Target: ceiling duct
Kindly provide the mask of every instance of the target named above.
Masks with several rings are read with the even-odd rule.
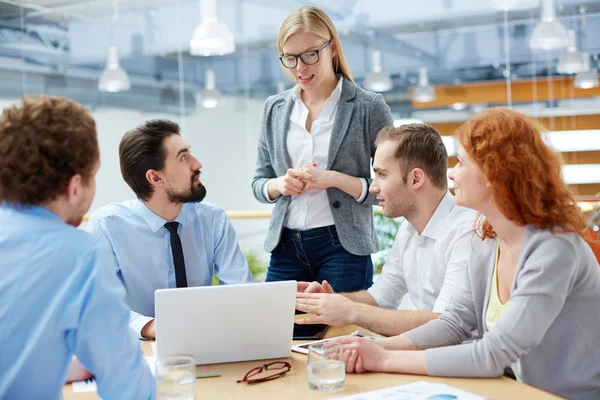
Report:
[[[67,75],[57,74],[46,67],[36,66],[27,66],[26,64],[15,69],[0,69],[0,98],[16,99],[24,95],[23,74],[26,78],[26,92],[67,97],[91,108],[104,107],[111,107],[138,110],[149,112],[164,112],[174,114],[180,114],[178,87],[176,83],[161,82],[153,81],[146,84],[138,84],[147,81],[143,79],[133,80],[130,91],[115,94],[109,93],[102,93],[96,90],[98,72],[93,70],[71,69]],[[188,87],[184,93],[185,99],[185,110],[186,116],[196,111],[196,103],[194,92]]]

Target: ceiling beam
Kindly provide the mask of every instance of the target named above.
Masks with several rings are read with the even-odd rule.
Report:
[[[589,115],[561,116],[557,117],[546,117],[538,118],[539,122],[548,128],[551,126],[553,131],[575,130],[591,130],[600,129],[600,114],[591,114]],[[456,122],[438,122],[430,124],[443,136],[451,136],[465,121],[458,121]]]
[[[447,108],[456,103],[461,102],[468,105],[479,104],[507,104],[507,81],[488,81],[459,85],[436,86],[436,98],[430,102],[422,103],[413,101],[412,106],[416,109]],[[560,77],[549,80],[545,79],[529,80],[516,80],[511,83],[512,103],[528,103],[540,101],[556,100],[578,98],[586,98],[600,96],[600,87],[585,89],[573,88],[573,77]],[[412,97],[413,88],[410,92]]]
[[[596,150],[592,151],[566,152],[560,153],[562,158],[563,164],[568,165],[595,164],[600,163],[600,150]],[[457,156],[449,156],[448,159],[448,168],[452,168],[456,165],[457,161]]]
[[[567,185],[571,192],[575,197],[576,201],[590,201],[598,198],[597,195],[600,191],[600,184],[596,183],[597,184],[581,184]],[[453,188],[449,190],[453,194],[455,193]]]
[[[436,66],[440,64],[439,57],[423,50],[405,41],[399,39],[388,33],[370,28],[361,31],[354,28],[352,29],[340,30],[340,34],[343,38],[347,38],[356,43],[370,47],[374,50],[376,49],[395,54],[405,56],[409,58],[421,60],[426,65]]]
[[[573,195],[578,196],[592,196],[596,197],[597,194],[600,193],[600,184],[596,183],[597,184],[586,184],[568,185]]]

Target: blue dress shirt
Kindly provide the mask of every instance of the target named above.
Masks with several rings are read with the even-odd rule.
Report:
[[[95,375],[100,396],[106,399],[147,399],[155,397],[155,381],[143,357],[138,343],[128,326],[129,313],[118,297],[122,287],[116,278],[107,275],[94,240],[90,235],[67,224],[56,215],[41,207],[24,208],[2,205],[0,209],[0,308],[0,399],[39,399],[56,398],[60,396],[73,354],[77,355],[82,364]]]
[[[109,205],[101,208],[92,213],[87,228],[108,251],[112,271],[120,277],[126,289],[126,300],[131,310],[130,326],[140,335],[141,330],[147,322],[153,319],[155,314],[154,299],[154,290],[177,287],[169,231],[163,226],[168,221],[152,212],[142,201],[137,199]],[[239,247],[235,231],[223,209],[209,203],[185,203],[174,221],[179,222],[178,233],[181,239],[185,262],[188,286],[208,286],[212,284],[213,266],[221,284],[234,284],[254,282],[245,257]]]

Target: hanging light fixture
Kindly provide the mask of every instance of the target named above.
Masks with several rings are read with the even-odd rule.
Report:
[[[120,67],[118,50],[117,46],[110,46],[106,66],[103,72],[102,72],[97,86],[99,91],[113,93],[126,91],[130,90],[130,80],[126,71]]]
[[[495,9],[507,11],[516,10],[520,10],[533,8],[538,6],[541,0],[491,0],[491,8]]]
[[[215,86],[216,81],[216,77],[214,71],[207,68],[205,78],[205,87],[201,94],[201,103],[204,108],[216,108],[220,103],[222,94]]]
[[[120,67],[119,55],[117,46],[113,44],[109,48],[106,66],[100,76],[97,87],[99,91],[113,93],[126,91],[130,90],[130,80],[126,71]],[[110,39],[111,43],[114,43],[114,33],[119,15],[119,5],[118,0],[113,0],[113,13],[111,26]]]
[[[216,0],[200,0],[201,22],[195,29],[190,44],[190,55],[209,56],[230,54],[235,52],[235,43],[233,35],[228,27],[224,24],[218,21],[216,15]]]
[[[419,78],[418,85],[413,88],[412,97],[415,102],[432,102],[435,98],[435,88],[429,85],[428,78],[428,71],[426,67],[421,67],[419,70]]]
[[[578,88],[584,89],[588,89],[596,87],[599,85],[597,73],[595,69],[589,69],[591,70],[584,71],[577,74],[575,78],[574,86]]]
[[[557,72],[563,74],[575,74],[586,70],[585,63],[585,59],[583,54],[578,51],[576,43],[576,34],[574,30],[568,30],[568,42],[569,42],[567,50],[562,54],[560,55],[557,66]]]
[[[566,30],[560,22],[556,18],[556,8],[554,0],[542,0],[542,17],[533,30],[530,40],[530,48],[536,50],[548,50],[565,48],[568,44],[568,38]]]
[[[589,53],[583,53],[585,61],[584,63],[587,70],[580,72],[575,76],[574,85],[576,88],[585,89],[593,88],[599,86],[598,77],[596,67],[592,68],[590,64],[590,58]]]
[[[364,87],[369,90],[379,92],[383,92],[391,90],[393,87],[393,83],[389,75],[383,71],[382,64],[382,55],[380,50],[376,50],[372,52],[372,67],[371,71],[367,73],[364,82]]]

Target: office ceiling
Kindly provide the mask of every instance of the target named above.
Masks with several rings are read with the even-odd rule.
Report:
[[[429,67],[429,79],[432,84],[456,84],[506,78],[508,72],[513,79],[556,75],[556,60],[561,52],[531,52],[528,43],[533,27],[540,17],[540,7],[506,13],[491,8],[491,0],[421,0],[417,2],[392,0],[219,0],[217,16],[233,31],[237,47],[236,54],[219,57],[192,57],[188,50],[193,30],[200,20],[199,0],[119,0],[118,18],[113,25],[115,0],[0,0],[0,79],[5,82],[0,89],[0,96],[12,96],[35,90],[67,95],[90,104],[116,104],[123,107],[179,110],[177,88],[182,70],[187,108],[195,106],[194,95],[204,84],[204,71],[209,68],[215,70],[217,88],[229,95],[263,98],[276,92],[283,82],[290,87],[278,64],[275,42],[279,25],[290,11],[304,4],[312,4],[323,8],[334,19],[356,80],[360,84],[371,67],[371,52],[379,49],[383,56],[383,69],[391,75],[394,87],[385,97],[398,114],[411,113],[408,88],[417,84],[418,69],[423,66]],[[578,0],[557,0],[557,14],[566,29],[575,29],[580,50],[591,52],[595,69],[600,48],[600,1]],[[104,66],[108,48],[112,43],[118,45],[122,66],[132,77],[132,93],[102,96],[95,92],[95,82]],[[509,69],[506,62],[505,30],[509,40]],[[30,77],[24,85],[22,75]]]

